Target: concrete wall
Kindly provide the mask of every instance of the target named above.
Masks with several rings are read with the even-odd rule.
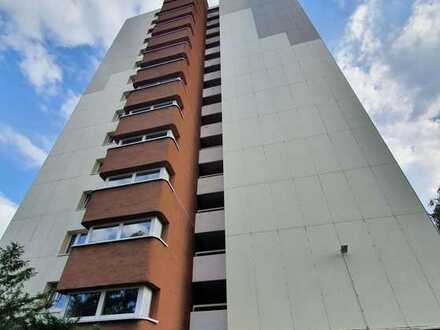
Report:
[[[48,281],[58,281],[65,264],[67,257],[58,254],[67,232],[71,230],[82,229],[81,222],[83,211],[77,211],[77,206],[83,191],[91,190],[99,186],[102,181],[98,175],[90,175],[96,159],[105,157],[107,146],[103,145],[106,134],[114,130],[118,122],[113,122],[114,115],[120,104],[122,92],[130,88],[128,77],[132,74],[138,53],[143,46],[146,31],[153,17],[153,13],[148,13],[127,20],[123,26],[96,73],[87,90],[80,100],[74,111],[10,224],[1,241],[2,246],[11,241],[17,241],[25,246],[25,257],[29,259],[39,274],[28,283],[29,292],[42,291]]]
[[[223,132],[228,319],[228,330],[259,330],[384,329],[424,329],[440,327],[440,259],[436,256],[440,246],[440,238],[430,223],[420,202],[330,54],[296,0],[220,0]],[[346,256],[339,254],[341,244],[348,244],[349,250]]]

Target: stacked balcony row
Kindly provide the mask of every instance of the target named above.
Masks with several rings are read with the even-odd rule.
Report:
[[[203,81],[203,102],[200,133],[199,170],[199,176],[197,188],[197,213],[194,239],[195,243],[193,269],[193,310],[191,314],[191,330],[213,329],[220,330],[226,330],[226,289],[224,211],[222,131],[220,45],[219,16],[218,8],[213,8],[208,11],[207,30],[205,44],[205,63]]]
[[[195,215],[199,124],[202,97],[204,48],[207,10],[203,1],[167,0],[156,16],[145,37],[145,48],[141,50],[141,57],[136,63],[138,69],[132,77],[132,88],[124,93],[124,101],[117,113],[118,125],[114,132],[109,133],[110,144],[105,158],[100,162],[98,173],[103,181],[103,188],[88,192],[83,197],[84,214],[82,224],[88,232],[76,236],[69,246],[70,254],[57,289],[70,297],[67,309],[69,316],[79,317],[80,322],[135,320],[143,322],[138,329],[184,329],[189,322],[193,249],[192,241]],[[126,306],[115,314],[106,314],[106,301],[119,296],[123,305],[125,297],[132,296],[130,303],[131,309]],[[93,305],[96,301],[95,315],[85,307]],[[111,288],[124,288],[116,292]]]

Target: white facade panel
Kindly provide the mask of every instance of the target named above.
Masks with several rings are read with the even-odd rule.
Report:
[[[424,209],[365,111],[325,46],[300,10],[297,1],[220,0],[224,162],[226,253],[228,297],[228,329],[293,329],[297,330],[342,329],[424,329],[440,327],[440,308],[439,301],[440,265],[434,253],[440,248],[440,238],[427,218]],[[348,254],[342,255],[339,249],[342,244],[348,244]]]

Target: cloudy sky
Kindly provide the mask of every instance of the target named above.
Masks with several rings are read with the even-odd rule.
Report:
[[[0,235],[14,213],[59,133],[124,20],[128,17],[158,8],[162,0],[20,0],[0,0],[0,96],[2,112],[0,119]],[[440,0],[299,0],[328,46],[424,204],[435,194],[436,187],[440,182],[440,139]]]

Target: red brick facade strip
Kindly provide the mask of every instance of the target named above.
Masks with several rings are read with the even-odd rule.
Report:
[[[184,60],[181,60],[154,67],[138,71],[134,77],[133,82],[133,86],[136,88],[142,84],[147,84],[154,81],[158,79],[163,79],[180,76],[185,82],[189,78],[188,69],[188,62]]]
[[[179,19],[168,22],[157,24],[151,31],[151,35],[154,36],[173,31],[173,30],[185,27],[189,27],[189,28],[193,29],[194,21],[193,16],[191,15],[187,15],[185,16],[184,16]]]
[[[156,86],[149,88],[142,89],[133,91],[128,94],[126,103],[124,109],[126,111],[130,109],[138,108],[143,106],[162,101],[176,99],[183,110],[189,105],[187,92],[185,88],[185,83],[182,81],[175,81],[169,83]]]
[[[160,12],[157,14],[157,18],[156,22],[157,24],[168,21],[190,14],[194,15],[194,18],[197,23],[197,16],[198,16],[195,11],[195,6],[193,5],[188,5],[190,6],[183,7],[176,10],[165,12]]]
[[[120,118],[120,120],[116,130],[112,136],[116,140],[130,136],[138,135],[164,129],[171,129],[175,137],[178,139],[182,131],[182,116],[179,109],[174,106],[172,106],[165,108],[146,112]]]
[[[183,57],[187,59],[190,57],[191,51],[191,46],[187,43],[182,43],[180,44],[174,45],[166,48],[153,50],[146,53],[144,53],[143,60],[140,64],[142,66],[154,65],[154,64]]]
[[[200,139],[200,116],[207,3],[203,0],[192,1],[184,0],[175,0],[164,3],[166,11],[158,14],[158,23],[194,13],[193,34],[187,36],[192,46],[180,44],[158,50],[159,41],[150,40],[155,50],[145,52],[143,65],[149,65],[184,55],[189,66],[181,71],[188,77],[186,86],[181,80],[128,93],[125,111],[176,98],[183,108],[184,118],[174,106],[121,118],[115,136],[124,137],[139,132],[147,132],[158,127],[174,127],[179,133],[179,151],[166,139],[129,146],[109,150],[101,170],[103,176],[164,161],[174,169],[175,173],[172,178],[172,189],[168,182],[162,180],[93,191],[82,221],[85,227],[149,215],[156,215],[165,220],[167,247],[155,239],[141,239],[78,247],[73,249],[59,284],[62,290],[81,290],[85,288],[106,287],[133,284],[146,283],[159,289],[153,303],[157,308],[158,324],[134,321],[126,322],[112,322],[104,324],[105,329],[126,329],[187,330],[189,326],[193,251],[194,217],[196,202],[198,146]],[[155,72],[148,69],[137,78],[144,81],[161,74],[167,74],[163,68]],[[167,35],[162,36],[160,43],[170,45],[165,39]]]
[[[198,7],[197,4],[199,1],[195,0],[177,0],[175,1],[164,3],[160,11],[160,13],[163,13],[177,10],[183,7],[191,5],[195,6],[196,8]]]
[[[181,30],[175,31],[175,32],[163,35],[155,36],[150,38],[147,45],[146,50],[150,50],[159,48],[175,44],[181,42],[187,42],[191,47],[192,43],[192,37],[193,33],[190,28],[184,28]]]
[[[169,221],[174,209],[178,209],[183,212],[179,205],[171,202],[175,200],[175,193],[167,182],[163,180],[154,181],[99,190],[93,192],[89,201],[87,207],[82,223],[86,228],[94,224],[103,223],[107,223],[121,219],[130,219],[145,215],[157,215]]]
[[[176,142],[170,138],[164,138],[156,140],[145,142],[109,149],[101,167],[99,172],[100,176],[104,179],[109,176],[116,175],[123,173],[132,172],[140,170],[165,166],[171,176],[175,173],[177,163],[178,153]]]

